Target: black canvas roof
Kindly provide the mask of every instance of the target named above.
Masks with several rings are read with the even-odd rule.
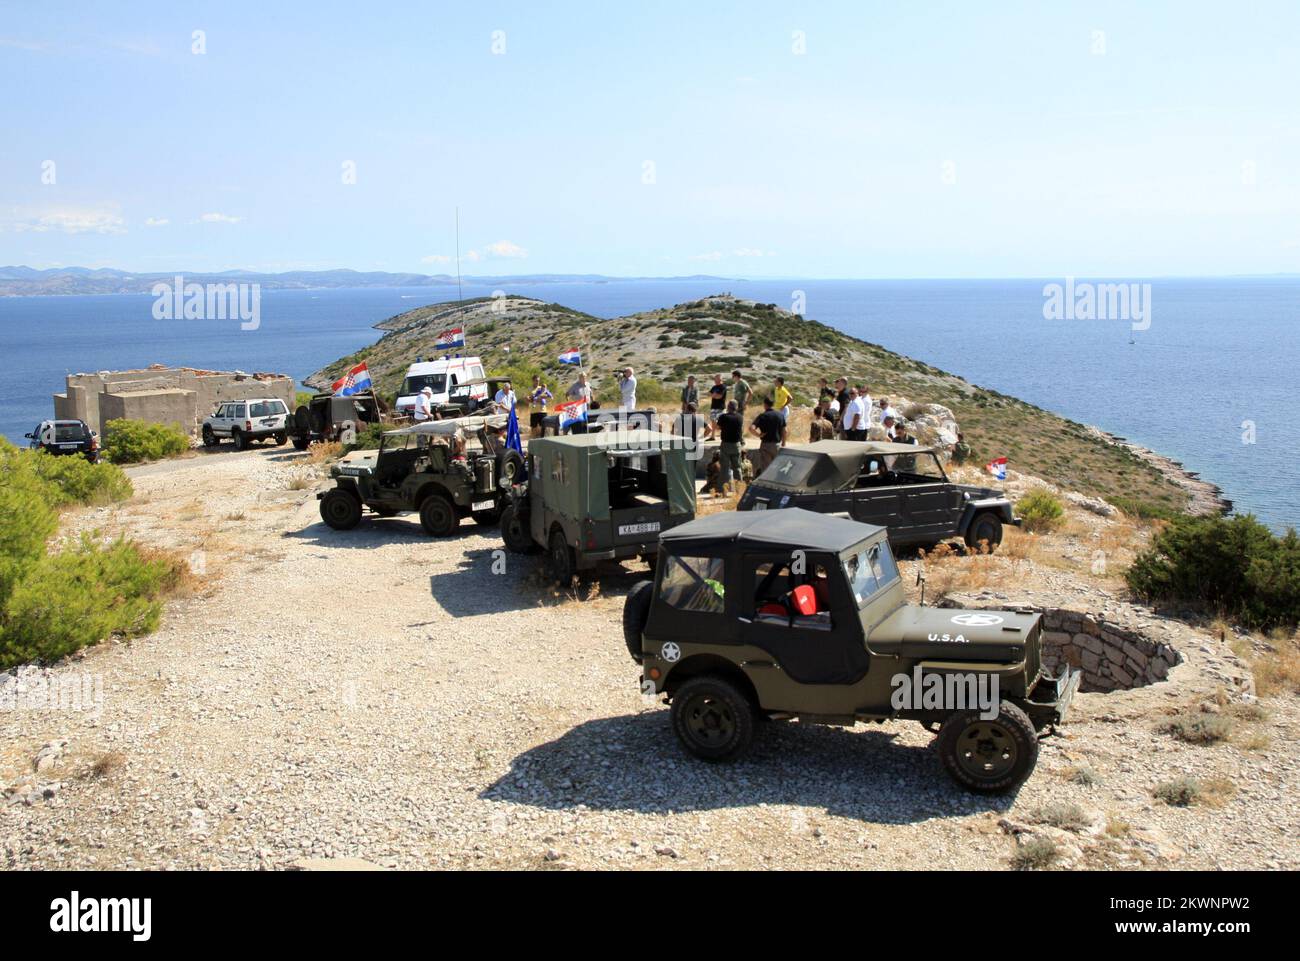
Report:
[[[791,445],[781,448],[769,467],[755,480],[763,486],[805,491],[834,491],[853,486],[867,458],[874,456],[911,455],[933,452],[931,447],[883,442],[861,441],[824,440],[807,444]]]
[[[705,516],[673,528],[661,535],[661,540],[675,552],[684,554],[695,547],[712,553],[730,548],[777,547],[839,553],[884,530],[884,528],[796,508],[763,511],[721,512]]]

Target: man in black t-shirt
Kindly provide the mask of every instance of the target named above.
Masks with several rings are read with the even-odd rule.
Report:
[[[759,452],[755,460],[755,476],[761,474],[775,457],[780,448],[785,426],[781,417],[773,408],[773,401],[771,397],[765,397],[763,401],[764,411],[756,417],[750,428],[751,432],[759,436],[760,440]]]
[[[710,420],[716,422],[726,409],[728,388],[723,382],[721,374],[715,374],[713,385],[709,388],[710,404]]]
[[[743,420],[738,411],[737,403],[733,400],[727,403],[726,412],[718,416],[717,422],[720,438],[721,472],[721,481],[724,490],[728,490],[733,475],[738,485],[741,478],[741,459],[743,447]]]

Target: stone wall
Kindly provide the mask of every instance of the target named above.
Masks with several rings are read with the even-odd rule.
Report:
[[[66,392],[53,397],[56,418],[82,419],[94,430],[103,433],[103,424],[116,414],[107,414],[110,408],[118,411],[125,405],[105,399],[117,395],[135,395],[136,399],[124,404],[144,411],[138,419],[155,420],[147,412],[156,406],[163,410],[161,417],[168,422],[180,422],[183,429],[194,434],[203,418],[211,414],[221,401],[274,397],[282,400],[293,410],[296,388],[292,378],[282,374],[209,371],[189,368],[172,368],[156,365],[141,370],[73,374],[66,377]],[[149,397],[159,397],[166,392],[181,392],[188,397],[188,409],[178,412],[172,400],[153,402]]]
[[[1169,645],[1148,639],[1138,632],[1107,621],[1093,614],[1060,609],[1043,610],[1042,637],[1043,665],[1055,674],[1063,663],[1083,669],[1081,691],[1104,692],[1146,686],[1166,679],[1171,668],[1182,661],[1182,657]]]

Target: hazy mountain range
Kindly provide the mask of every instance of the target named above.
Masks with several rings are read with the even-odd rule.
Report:
[[[179,273],[187,283],[256,283],[265,289],[288,289],[362,287],[405,287],[456,286],[456,276],[444,274],[395,273],[378,271],[364,272],[347,269],[261,273],[243,270],[212,272],[175,271],[151,273],[132,272],[109,268],[92,269],[81,267],[52,268],[40,270],[24,266],[0,267],[0,296],[113,294],[149,293],[154,284],[160,282],[172,283]],[[602,283],[618,280],[657,280],[694,281],[723,279],[705,275],[695,275],[665,278],[615,277],[592,274],[520,274],[491,276],[462,276],[462,283],[480,285],[507,284]]]

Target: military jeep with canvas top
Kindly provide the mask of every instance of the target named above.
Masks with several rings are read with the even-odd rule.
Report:
[[[502,538],[509,549],[522,554],[545,548],[551,575],[560,583],[568,584],[574,574],[605,561],[641,556],[653,562],[661,533],[694,518],[695,509],[694,471],[681,438],[646,430],[608,430],[597,433],[532,439],[528,445],[527,480],[513,489],[501,516]]]
[[[506,414],[423,422],[383,434],[378,451],[360,451],[347,455],[330,469],[336,486],[319,494],[321,518],[331,527],[342,531],[357,526],[365,506],[383,518],[407,511],[417,511],[425,531],[436,538],[452,535],[463,517],[472,516],[479,524],[495,524],[509,491],[524,467],[520,452],[505,447],[498,434],[509,422]]]
[[[624,631],[630,654],[642,666],[642,691],[663,694],[671,704],[671,723],[680,742],[691,754],[709,761],[729,761],[747,750],[760,719],[790,720],[846,726],[897,719],[916,720],[935,732],[944,767],[963,786],[981,792],[1009,791],[1029,776],[1038,758],[1038,732],[1062,721],[1082,675],[1069,667],[1055,678],[1042,670],[1040,614],[1015,611],[968,611],[909,605],[884,529],[797,509],[779,511],[712,514],[663,533],[655,580],[636,584],[624,605]]]
[[[764,472],[747,488],[736,509],[744,511],[797,507],[887,527],[891,546],[900,547],[931,547],[948,538],[961,537],[969,548],[993,551],[1002,540],[1003,525],[1020,525],[1006,496],[1001,490],[953,483],[948,478],[934,448],[894,443],[828,440],[782,448]]]

